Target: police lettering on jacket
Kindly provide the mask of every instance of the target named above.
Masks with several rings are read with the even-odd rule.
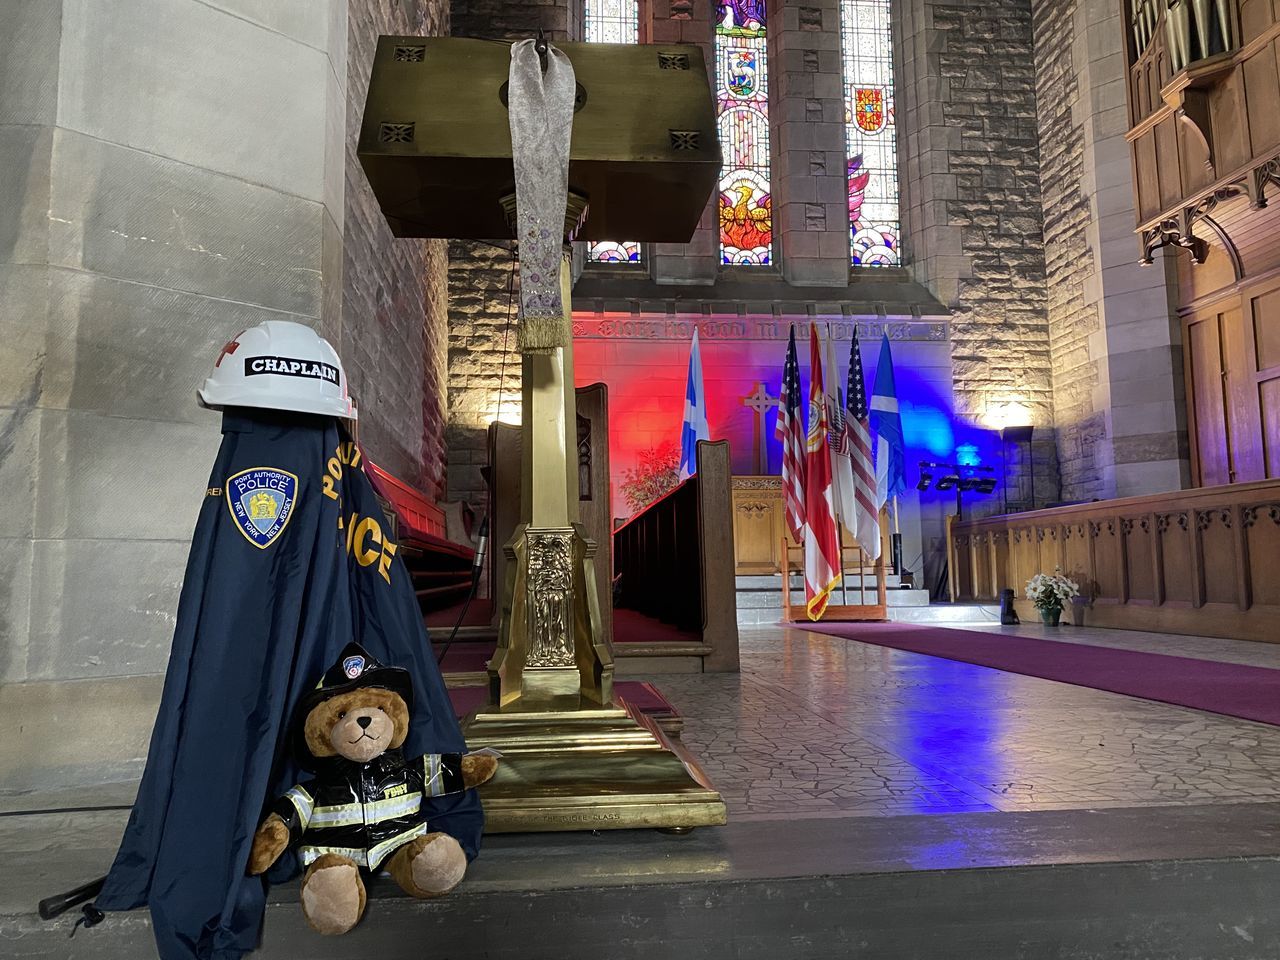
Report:
[[[345,532],[345,550],[363,567],[375,566],[381,577],[390,585],[392,561],[399,547],[384,533],[380,522],[372,516],[362,516],[355,511],[348,515],[340,515],[338,523],[339,529]],[[362,459],[362,453],[354,442],[341,443],[325,465],[325,472],[322,476],[322,491],[325,496],[342,503],[337,484],[342,478],[344,466],[357,470]]]

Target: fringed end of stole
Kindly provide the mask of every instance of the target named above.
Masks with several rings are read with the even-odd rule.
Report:
[[[567,347],[570,343],[571,329],[569,322],[563,315],[545,316],[524,317],[519,327],[518,343],[521,353],[548,353],[557,348]]]

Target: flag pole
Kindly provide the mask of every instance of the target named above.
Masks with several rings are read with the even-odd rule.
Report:
[[[891,553],[895,575],[899,576],[899,587],[902,587],[902,555],[901,538],[899,526],[899,512],[898,495],[896,494],[892,497],[893,511],[893,522],[894,530],[891,542]]]
[[[843,523],[837,522],[837,537],[839,561],[839,567],[842,596],[842,603],[847,606],[847,584],[845,576],[843,545]]]
[[[860,544],[858,550],[859,587],[860,591],[860,601],[861,605],[865,605],[865,556]]]

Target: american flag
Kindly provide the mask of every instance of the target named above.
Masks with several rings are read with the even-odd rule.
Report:
[[[869,415],[860,346],[855,325],[852,337],[846,395],[848,414],[845,422],[852,463],[855,523],[852,531],[869,561],[877,559],[881,552],[875,470],[868,419]]]
[[[805,479],[804,462],[805,435],[800,410],[801,394],[794,323],[791,327],[789,345],[785,361],[775,433],[783,445],[782,480],[786,521],[797,543],[803,543],[803,531],[805,519],[804,483]]]

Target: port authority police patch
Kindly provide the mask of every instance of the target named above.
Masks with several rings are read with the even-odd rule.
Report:
[[[240,472],[228,478],[225,485],[227,503],[232,517],[242,534],[258,548],[265,549],[279,537],[291,517],[298,490],[298,476],[286,471],[268,467],[255,467]]]

